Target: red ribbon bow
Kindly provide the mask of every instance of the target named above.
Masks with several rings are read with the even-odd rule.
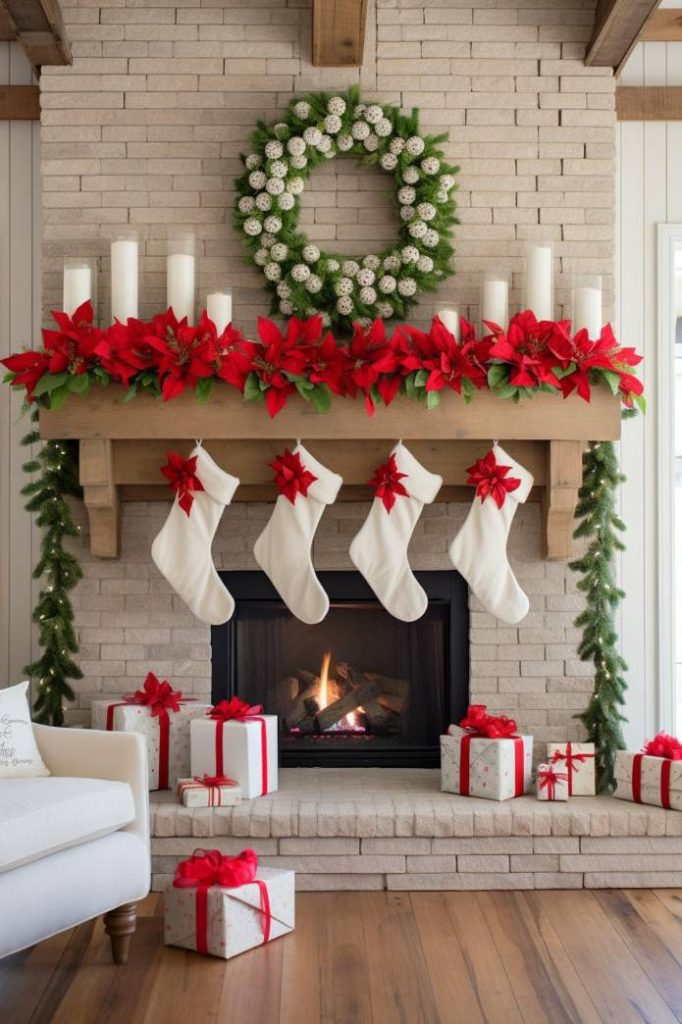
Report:
[[[318,478],[304,466],[299,453],[285,449],[284,453],[274,459],[272,463],[267,464],[275,471],[274,482],[280,494],[285,496],[293,505],[299,493],[306,498],[309,488]]]
[[[521,484],[520,478],[506,477],[512,467],[497,463],[494,451],[491,449],[483,459],[479,459],[467,469],[468,476],[467,483],[476,486],[476,495],[484,502],[490,495],[500,510],[504,504],[507,494],[517,489]]]
[[[204,486],[196,475],[197,455],[185,460],[181,455],[173,451],[167,451],[168,463],[159,470],[168,480],[171,491],[178,495],[178,505],[189,517],[194,499],[194,492],[204,491]]]
[[[670,759],[675,761],[682,760],[682,744],[677,738],[663,732],[659,732],[653,739],[648,741],[643,748],[643,753],[652,756]]]
[[[261,759],[261,795],[265,795],[268,791],[269,774],[268,758],[267,730],[262,705],[249,706],[246,702],[234,695],[230,700],[222,700],[212,708],[207,711],[207,715],[216,722],[215,753],[216,773],[222,776],[224,768],[223,745],[223,732],[225,723],[231,721],[245,722],[252,721],[260,723]]]
[[[208,891],[213,886],[228,888],[236,888],[252,883],[258,886],[260,894],[260,912],[262,916],[263,944],[269,942],[272,917],[267,887],[264,881],[256,879],[258,863],[257,854],[250,848],[233,857],[224,855],[219,851],[197,849],[191,857],[177,865],[172,885],[177,888],[196,888],[196,929],[197,951],[205,956],[208,952]]]
[[[567,772],[558,772],[553,769],[551,765],[538,771],[538,780],[540,783],[540,789],[548,789],[548,800],[554,800],[556,795],[556,785],[559,780],[568,780],[569,776]]]
[[[207,715],[214,720],[230,721],[231,720],[241,720],[263,714],[263,709],[262,705],[250,706],[244,701],[234,695],[230,700],[224,699],[207,711]]]
[[[369,481],[370,486],[375,487],[375,496],[381,499],[386,509],[389,514],[395,503],[396,496],[409,496],[409,492],[400,481],[409,475],[398,471],[395,455],[391,454],[388,460],[376,469],[373,476]]]
[[[572,780],[574,772],[579,771],[581,765],[589,759],[594,758],[596,754],[590,753],[573,753],[572,744],[569,740],[566,745],[565,752],[559,749],[553,752],[550,764],[553,764],[561,761],[565,761],[568,774],[568,787],[569,797],[573,792]]]
[[[459,726],[475,736],[499,739],[513,737],[517,729],[516,721],[506,716],[495,716],[487,714],[487,705],[470,705],[466,716],[460,721]]]
[[[208,806],[222,806],[222,802],[221,787],[236,787],[237,783],[232,779],[223,775],[211,775],[205,774],[202,776],[194,776],[192,780],[179,783],[178,788],[178,798],[181,798],[185,789],[192,788],[207,788],[209,792],[209,801]]]

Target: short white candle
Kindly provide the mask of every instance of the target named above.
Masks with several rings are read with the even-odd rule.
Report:
[[[124,324],[130,316],[136,318],[138,314],[138,241],[129,239],[120,239],[112,242],[111,247],[111,309],[112,319],[116,318]]]
[[[436,314],[446,329],[454,336],[456,340],[460,341],[460,319],[458,310],[453,307],[438,310]]]
[[[181,320],[185,316],[191,324],[194,314],[194,302],[195,290],[194,286],[195,260],[193,255],[186,253],[173,253],[168,256],[167,263],[167,305],[172,308],[177,319]]]
[[[508,329],[509,319],[509,282],[506,276],[489,274],[484,276],[481,287],[481,320],[496,324],[504,330]]]
[[[92,268],[88,262],[68,259],[64,263],[63,286],[63,308],[66,313],[71,316],[79,306],[92,298]]]
[[[602,314],[602,291],[599,283],[593,283],[576,286],[573,291],[573,328],[576,332],[582,329],[587,329],[590,339],[598,339],[603,325]]]
[[[209,293],[207,297],[207,304],[206,308],[209,318],[214,322],[218,335],[222,334],[225,329],[232,321],[232,293],[228,290]]]
[[[529,246],[526,256],[526,308],[534,312],[538,320],[553,320],[553,250],[551,245]]]

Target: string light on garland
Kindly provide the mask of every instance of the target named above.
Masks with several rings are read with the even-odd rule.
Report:
[[[47,441],[41,448],[36,457],[25,463],[22,469],[34,478],[22,488],[22,494],[27,495],[26,510],[36,514],[36,523],[42,530],[41,553],[33,573],[34,578],[45,580],[32,617],[39,626],[40,657],[23,670],[38,683],[34,706],[34,720],[58,726],[64,724],[64,703],[75,699],[69,680],[82,678],[82,672],[72,657],[78,650],[73,611],[68,593],[83,576],[79,561],[64,548],[64,538],[78,536],[79,528],[73,519],[67,500],[67,496],[82,497],[82,492],[78,482],[77,455],[61,442]],[[27,447],[40,441],[36,427],[38,412],[32,412],[32,429],[21,441]]]

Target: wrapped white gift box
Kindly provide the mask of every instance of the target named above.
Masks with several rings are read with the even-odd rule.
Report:
[[[501,801],[522,795],[530,789],[532,766],[533,736],[521,735],[515,737],[493,738],[472,735],[466,730],[451,724],[446,735],[441,736],[441,787],[443,791]]]

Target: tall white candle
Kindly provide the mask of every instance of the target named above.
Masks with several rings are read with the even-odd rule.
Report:
[[[506,331],[509,323],[509,282],[507,276],[493,274],[484,276],[481,287],[481,319],[498,325]]]
[[[111,307],[112,319],[116,318],[124,324],[129,317],[138,317],[138,241],[129,239],[120,239],[112,242],[111,249]]]
[[[167,263],[167,306],[172,307],[178,321],[186,316],[189,322],[192,322],[194,314],[194,300],[195,290],[194,286],[195,260],[193,255],[186,253],[173,253],[168,256]]]
[[[526,258],[526,308],[534,312],[538,320],[552,320],[554,315],[553,306],[553,250],[551,245],[537,245],[528,247]]]
[[[63,285],[63,310],[71,316],[79,306],[92,298],[92,269],[89,262],[67,259],[64,264]]]
[[[573,291],[573,327],[575,331],[585,328],[588,332],[590,339],[598,339],[603,325],[602,314],[602,294],[601,287],[596,283],[576,286]]]
[[[207,297],[207,314],[214,323],[219,336],[232,321],[232,296],[231,292],[226,290],[209,293]]]
[[[460,341],[460,319],[458,310],[453,307],[438,310],[436,314],[448,331],[454,336],[456,340]]]

